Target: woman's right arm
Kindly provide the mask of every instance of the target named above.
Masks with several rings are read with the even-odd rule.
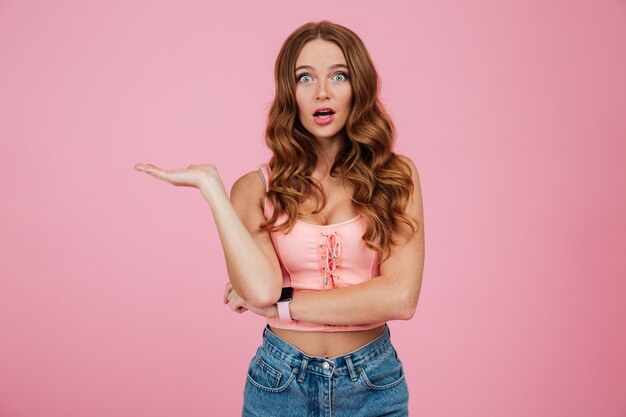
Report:
[[[278,259],[268,232],[259,228],[260,223],[265,221],[262,205],[265,193],[265,188],[258,171],[251,171],[239,178],[232,186],[230,200],[218,176],[210,176],[202,184],[201,190],[212,211],[223,248],[230,282],[237,293],[255,307],[264,308],[275,304],[280,296],[282,284],[282,276]]]
[[[254,307],[264,308],[272,306],[280,298],[282,283],[280,265],[268,232],[259,229],[259,224],[265,220],[262,205],[265,194],[265,186],[258,172],[250,172],[238,179],[232,187],[230,200],[215,166],[211,164],[191,164],[186,169],[164,170],[152,164],[136,163],[134,169],[145,172],[158,179],[177,186],[187,186],[200,189],[211,208],[224,251],[230,282],[238,294]]]

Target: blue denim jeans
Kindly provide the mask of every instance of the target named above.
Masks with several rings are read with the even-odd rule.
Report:
[[[352,352],[333,358],[326,358],[307,355],[275,334],[266,326],[263,331],[262,343],[249,364],[244,392],[243,417],[351,417],[408,416],[409,393],[402,364],[391,342],[388,325],[384,333],[372,341]]]

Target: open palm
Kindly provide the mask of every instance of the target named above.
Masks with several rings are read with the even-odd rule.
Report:
[[[168,170],[162,169],[152,164],[136,163],[135,168],[136,170],[145,172],[154,177],[177,186],[188,186],[202,189],[204,186],[212,181],[216,181],[222,185],[216,167],[212,164],[191,164],[185,169],[180,169]]]

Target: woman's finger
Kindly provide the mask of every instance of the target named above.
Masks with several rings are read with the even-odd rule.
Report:
[[[239,314],[241,314],[248,310],[247,306],[247,302],[237,294],[230,285],[230,290],[227,296],[226,296],[229,307],[234,311]]]
[[[243,304],[243,299],[236,294],[236,292],[232,291],[229,295],[229,300],[228,304],[231,310],[236,311],[241,307],[243,307],[244,303]]]
[[[140,171],[149,172],[156,170],[160,169],[159,168],[152,164],[138,163],[135,164],[135,169]]]
[[[230,300],[229,301],[229,307],[234,311],[240,314],[248,310],[248,303],[233,290],[229,295]]]
[[[210,179],[217,179],[220,186],[224,187],[215,166],[211,164],[191,164],[185,169],[179,169],[167,170],[159,168],[152,164],[136,163],[135,170],[143,171],[158,179],[165,181],[177,186],[188,186],[200,188]]]
[[[228,301],[228,306],[233,310],[234,310],[240,306],[242,305],[240,304],[238,304],[237,295],[234,291],[230,291],[227,297]]]
[[[160,168],[152,164],[136,163],[135,167],[137,170],[145,172],[154,177],[161,180],[168,181],[168,177],[169,175],[167,171]]]
[[[177,186],[192,186],[197,187],[201,179],[204,175],[201,171],[184,169],[164,170],[152,164],[143,164],[139,163],[135,165],[136,170],[143,171],[156,178]]]

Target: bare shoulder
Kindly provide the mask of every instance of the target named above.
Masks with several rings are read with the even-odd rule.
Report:
[[[249,192],[264,193],[265,191],[263,180],[258,170],[254,170],[256,171],[251,171],[244,174],[236,180],[232,187],[231,191],[232,193],[234,189],[238,192]]]
[[[256,171],[251,171],[246,173],[236,180],[231,189],[230,198],[232,203],[237,207],[245,208],[252,205],[261,207],[265,192],[265,186],[258,170]]]
[[[414,182],[414,188],[418,191],[420,187],[419,180],[419,173],[417,168],[415,164],[412,159],[404,155],[398,154],[397,153],[398,158],[403,162],[408,165],[411,171],[411,176]]]
[[[398,154],[399,159],[403,162],[408,165],[411,171],[411,176],[413,183],[412,197],[407,207],[407,211],[409,215],[410,215],[420,222],[422,221],[423,215],[423,207],[421,187],[418,169],[412,159],[406,156]]]

